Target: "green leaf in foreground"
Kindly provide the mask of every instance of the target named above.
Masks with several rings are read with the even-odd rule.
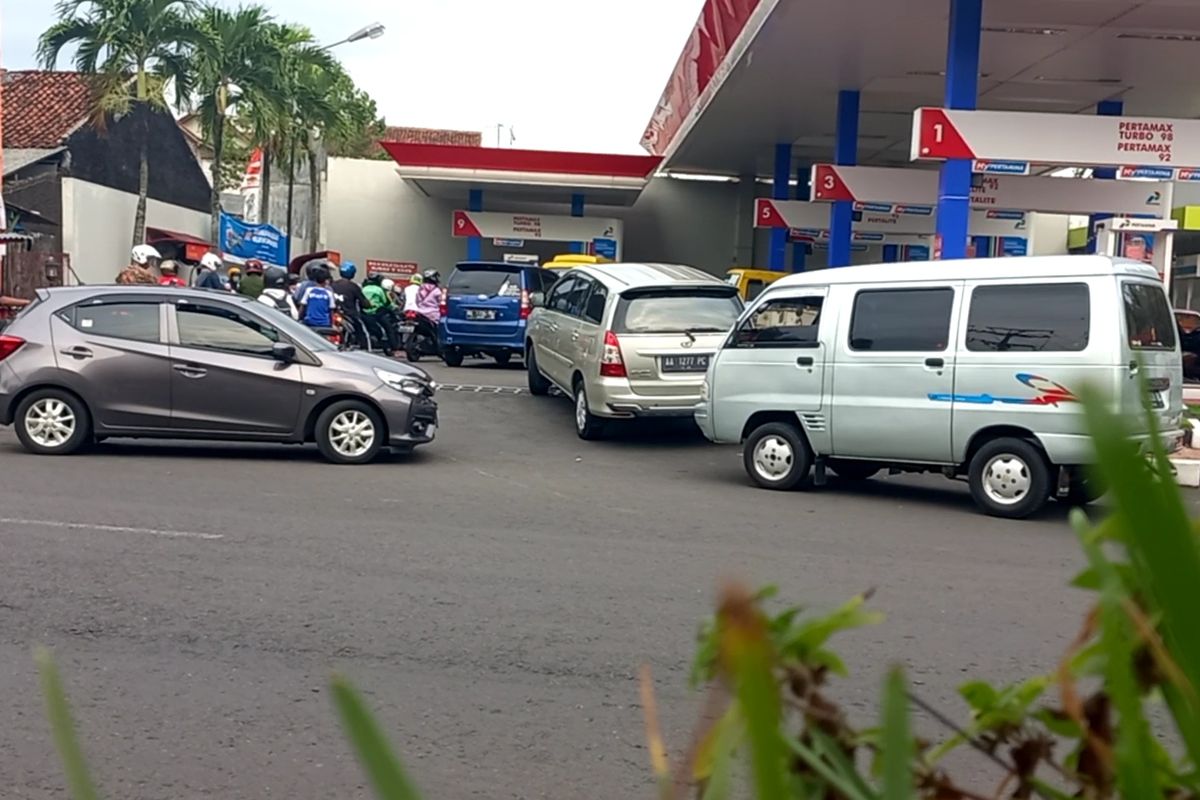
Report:
[[[912,796],[913,788],[912,769],[914,749],[909,723],[906,684],[902,671],[896,668],[891,670],[885,680],[882,707],[882,731],[881,735],[883,780],[883,800],[907,800]]]
[[[351,684],[340,675],[335,675],[330,682],[333,698],[345,730],[361,763],[368,774],[377,796],[381,800],[419,800],[420,796],[407,775],[400,761],[396,758],[379,725]]]
[[[74,725],[57,668],[49,651],[40,647],[34,652],[38,667],[48,716],[56,746],[62,759],[71,797],[75,800],[97,800],[98,794],[90,778],[86,764],[74,730]]]

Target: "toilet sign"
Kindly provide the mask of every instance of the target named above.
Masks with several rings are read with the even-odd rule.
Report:
[[[1200,120],[948,109],[942,108],[919,108],[914,112],[911,156],[913,160],[969,159],[978,162],[1028,162],[1038,164],[1123,167],[1156,167],[1173,170],[1200,168]]]

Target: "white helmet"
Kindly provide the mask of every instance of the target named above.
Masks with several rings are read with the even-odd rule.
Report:
[[[161,255],[155,247],[147,244],[140,244],[133,247],[131,253],[131,258],[133,263],[141,266],[147,266],[151,259],[161,260]]]
[[[202,256],[200,263],[203,268],[214,270],[220,270],[222,266],[222,259],[215,253],[209,252]]]
[[[381,283],[382,288],[386,291],[390,292],[394,290],[395,284],[394,280],[389,278],[385,278]]]

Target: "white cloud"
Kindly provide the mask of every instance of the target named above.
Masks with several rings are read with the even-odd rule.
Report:
[[[264,4],[280,18],[308,25],[322,41],[334,41],[375,20],[387,26],[385,37],[341,46],[336,51],[359,85],[371,93],[390,124],[481,130],[487,143],[495,144],[495,124],[512,125],[519,147],[637,153],[639,138],[703,4],[701,0],[377,0],[269,0]],[[52,0],[8,0],[3,17],[3,59],[8,69],[33,68],[37,35],[54,19]]]

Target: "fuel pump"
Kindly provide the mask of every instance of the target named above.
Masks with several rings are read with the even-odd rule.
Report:
[[[1178,224],[1175,220],[1166,219],[1114,217],[1099,222],[1096,229],[1097,253],[1115,257],[1123,257],[1153,265],[1161,278],[1169,293],[1171,288],[1171,269],[1173,257],[1173,240]]]

